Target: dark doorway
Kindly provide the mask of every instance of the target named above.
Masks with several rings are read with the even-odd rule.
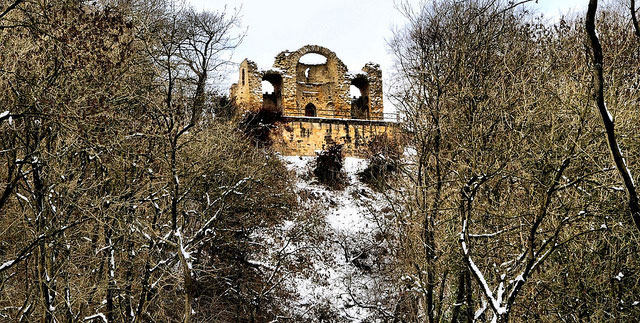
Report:
[[[316,108],[314,104],[310,103],[305,107],[305,116],[310,117],[315,117],[317,114]]]

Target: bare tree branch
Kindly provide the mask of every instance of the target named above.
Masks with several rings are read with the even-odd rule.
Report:
[[[5,16],[11,11],[13,10],[25,0],[15,0],[12,4],[8,6],[5,10],[0,13],[0,19],[1,19]]]

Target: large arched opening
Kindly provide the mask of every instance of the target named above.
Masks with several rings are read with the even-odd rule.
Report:
[[[351,117],[354,119],[369,119],[370,115],[369,83],[365,76],[358,76],[352,80],[350,90],[350,94],[352,99],[351,104]]]
[[[277,112],[282,112],[282,85],[283,81],[281,75],[273,73],[269,73],[264,75],[262,79],[263,109],[268,111]]]

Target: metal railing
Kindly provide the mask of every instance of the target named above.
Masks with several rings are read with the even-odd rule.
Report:
[[[315,109],[315,115],[311,116],[306,114],[304,108],[294,110],[292,109],[284,109],[284,116],[297,117],[314,117],[321,118],[344,119],[366,120],[371,121],[381,121],[398,122],[400,121],[398,113],[385,113],[371,114],[369,113],[365,116],[358,116],[353,114],[349,111],[341,112],[343,111],[336,111],[332,109]]]

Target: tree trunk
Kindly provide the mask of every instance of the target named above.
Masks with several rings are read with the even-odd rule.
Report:
[[[592,50],[593,68],[593,81],[596,103],[602,118],[604,124],[610,150],[617,169],[621,176],[628,194],[628,205],[630,214],[637,229],[640,231],[640,207],[638,203],[638,197],[633,179],[620,150],[615,134],[614,123],[609,112],[606,107],[604,96],[603,59],[602,48],[595,30],[595,18],[598,4],[598,0],[590,0],[585,23],[586,31],[589,39],[589,43]]]
[[[458,318],[460,311],[465,300],[465,286],[466,280],[465,273],[464,269],[461,269],[458,276],[458,287],[456,299],[456,303],[454,305],[452,317],[451,322],[454,323],[460,322]]]
[[[630,6],[632,22],[634,28],[635,34],[639,39],[640,41],[640,25],[637,19],[635,4],[635,0],[630,0]]]
[[[200,115],[201,115],[204,108],[205,98],[205,89],[207,76],[206,73],[203,73],[198,76],[198,80],[195,94],[193,103],[193,107],[191,119],[190,124],[195,125],[199,119]]]

